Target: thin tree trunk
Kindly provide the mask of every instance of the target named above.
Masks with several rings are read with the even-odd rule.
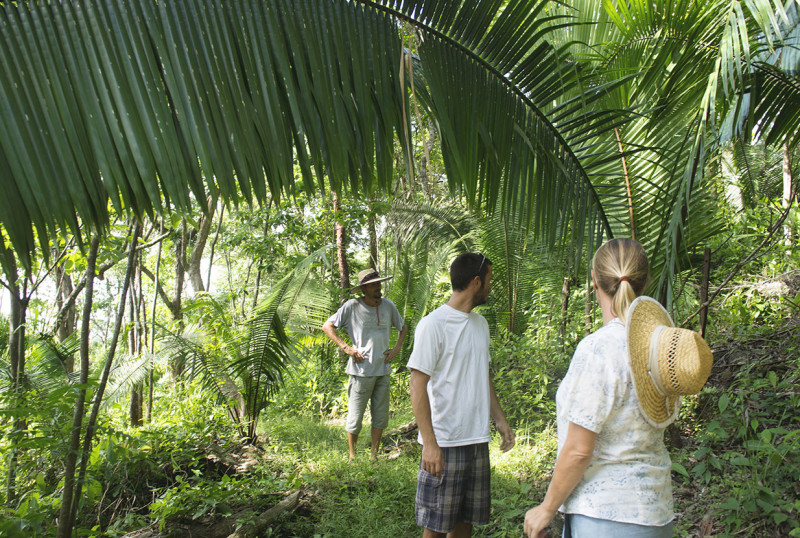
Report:
[[[419,177],[422,187],[423,193],[426,198],[430,198],[431,194],[430,189],[429,167],[430,163],[430,154],[435,144],[436,138],[436,131],[432,122],[428,120],[428,137],[423,146],[423,155],[420,160],[420,170]]]
[[[191,257],[188,262],[187,270],[191,284],[194,290],[195,294],[205,291],[201,273],[201,262],[206,243],[211,229],[214,214],[216,206],[216,202],[210,195],[207,200],[207,215],[203,215],[200,220],[199,227]]]
[[[376,220],[374,211],[371,206],[368,215],[368,228],[370,252],[370,267],[377,272],[379,268],[378,261],[378,245],[376,229]]]
[[[701,336],[705,338],[707,320],[708,306],[707,304],[709,287],[710,270],[711,260],[710,261],[711,252],[711,248],[704,248],[704,260],[700,296],[700,301],[701,305],[704,305],[699,315],[699,331]]]
[[[590,275],[587,278],[587,290],[585,303],[584,331],[587,336],[591,333],[593,325],[593,287]]]
[[[559,334],[562,346],[563,346],[565,342],[567,319],[567,315],[569,303],[570,285],[570,277],[568,276],[564,278],[562,290],[561,319]]]
[[[172,302],[173,308],[172,312],[174,320],[178,322],[179,333],[183,331],[182,295],[184,281],[185,269],[184,263],[186,252],[187,235],[186,230],[186,223],[184,219],[179,238],[175,246],[175,256],[176,260],[175,271],[175,288]],[[174,362],[171,366],[173,378],[176,380],[182,376],[183,368],[181,364]]]
[[[130,323],[130,329],[128,332],[128,343],[129,355],[131,358],[140,356],[141,350],[140,333],[141,331],[139,309],[140,309],[136,278],[137,271],[135,269],[131,278],[131,284],[129,293],[130,301],[130,307],[128,315]],[[131,388],[129,411],[130,427],[138,427],[142,425],[141,392],[141,386],[138,384]],[[134,259],[134,265],[138,264],[136,259]]]
[[[74,288],[71,277],[67,272],[63,265],[60,264],[55,267],[54,275],[56,279],[56,289],[57,287],[56,300],[57,308],[60,313],[66,302],[72,294]],[[76,315],[76,309],[73,302],[66,310],[65,314],[59,321],[56,327],[56,335],[59,342],[63,342],[75,331]],[[66,358],[64,366],[68,374],[74,371],[74,357],[70,356]]]
[[[333,207],[336,220],[335,228],[336,234],[337,257],[340,276],[340,286],[343,293],[351,287],[349,276],[350,271],[347,259],[347,243],[346,228],[342,222],[341,213],[341,207],[339,197],[337,192],[333,190]]]
[[[791,152],[788,145],[783,145],[783,188],[782,205],[785,210],[792,204],[793,182],[791,163]],[[790,219],[787,219],[784,224],[784,245],[790,248],[793,244],[794,238]]]
[[[151,362],[149,366],[148,394],[147,413],[147,421],[149,424],[152,420],[152,413],[154,386],[154,366]],[[152,307],[151,324],[150,350],[153,355],[155,352],[155,326],[156,312],[158,300],[158,293],[154,291]],[[159,277],[163,243],[159,242],[157,254],[155,273],[153,281],[157,284]],[[163,232],[163,220],[160,226]],[[212,258],[213,256],[213,243],[212,245]],[[143,268],[143,263],[139,266]]]
[[[211,244],[208,267],[206,285],[206,290],[210,292],[212,270],[215,251],[215,248],[218,241],[221,229],[224,213],[225,207],[224,205],[221,207],[218,224],[215,234],[214,238]]]
[[[257,307],[260,292],[260,288],[263,271],[262,266],[263,262],[263,258],[259,257],[258,261],[258,265],[256,277],[256,282],[254,287],[253,296],[253,308]],[[263,232],[265,237],[269,234],[269,219],[265,223]],[[248,273],[249,275],[250,268],[248,268]]]
[[[619,149],[621,155],[621,159],[626,185],[631,233],[631,238],[635,240],[636,239],[633,203],[630,179],[627,167],[627,163],[618,128],[615,127],[614,129]]]
[[[11,390],[18,408],[21,408],[24,402],[23,384],[22,382],[25,370],[25,327],[28,302],[27,294],[20,290],[18,268],[13,252],[5,247],[4,241],[0,237],[0,253],[5,259],[4,267],[7,273],[10,301],[9,335],[8,350],[11,372]],[[16,501],[16,474],[18,462],[18,448],[23,433],[27,428],[25,420],[19,417],[14,417],[15,428],[12,437],[12,448],[9,455],[8,466],[6,498],[8,503]]]
[[[92,307],[96,263],[99,246],[99,239],[96,235],[92,240],[87,260],[87,266],[85,274],[85,294],[81,326],[80,349],[80,365],[79,382],[82,388],[79,389],[74,411],[72,428],[69,447],[66,457],[64,484],[56,538],[69,538],[74,524],[74,518],[76,513],[73,509],[75,490],[75,472],[77,465],[86,394],[86,385],[89,373],[89,358],[90,322]]]
[[[95,392],[92,408],[87,424],[83,445],[80,469],[71,506],[71,516],[73,524],[82,493],[82,488],[88,463],[100,407],[112,365],[124,317],[126,298],[135,267],[136,245],[142,229],[140,223],[133,226],[130,251],[128,257],[128,264],[121,293],[114,329],[98,387]]]

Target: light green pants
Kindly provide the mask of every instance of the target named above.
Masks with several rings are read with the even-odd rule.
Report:
[[[346,432],[358,435],[362,428],[362,422],[368,401],[370,403],[371,421],[372,428],[379,429],[385,429],[388,423],[390,396],[390,376],[358,376],[350,375],[348,386],[348,413],[346,425]]]

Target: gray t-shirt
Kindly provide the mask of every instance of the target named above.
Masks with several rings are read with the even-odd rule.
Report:
[[[393,325],[399,332],[404,327],[405,323],[394,303],[386,298],[382,298],[380,304],[376,307],[369,306],[360,298],[348,300],[340,309],[327,320],[337,328],[345,328],[354,346],[366,359],[362,362],[356,362],[350,356],[346,369],[347,374],[359,376],[376,376],[387,375],[391,373],[390,365],[385,363],[384,352],[389,349],[391,329]]]

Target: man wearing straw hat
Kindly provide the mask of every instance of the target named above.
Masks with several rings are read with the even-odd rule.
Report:
[[[388,423],[390,392],[390,364],[398,354],[407,333],[407,327],[394,303],[388,299],[382,298],[381,282],[393,276],[381,277],[375,269],[365,269],[358,274],[359,284],[350,290],[360,289],[363,296],[346,301],[323,325],[322,330],[349,357],[346,370],[350,377],[348,385],[348,413],[346,427],[349,449],[349,460],[355,459],[357,442],[367,404],[370,403],[371,421],[371,459],[376,458],[382,433]],[[396,344],[389,348],[392,325],[400,332]],[[344,327],[353,345],[348,345],[335,331]]]

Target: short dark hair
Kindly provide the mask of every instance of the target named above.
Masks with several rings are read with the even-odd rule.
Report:
[[[478,275],[482,284],[492,262],[483,253],[463,253],[456,257],[450,266],[450,278],[453,291],[460,291],[466,289],[470,282]]]

